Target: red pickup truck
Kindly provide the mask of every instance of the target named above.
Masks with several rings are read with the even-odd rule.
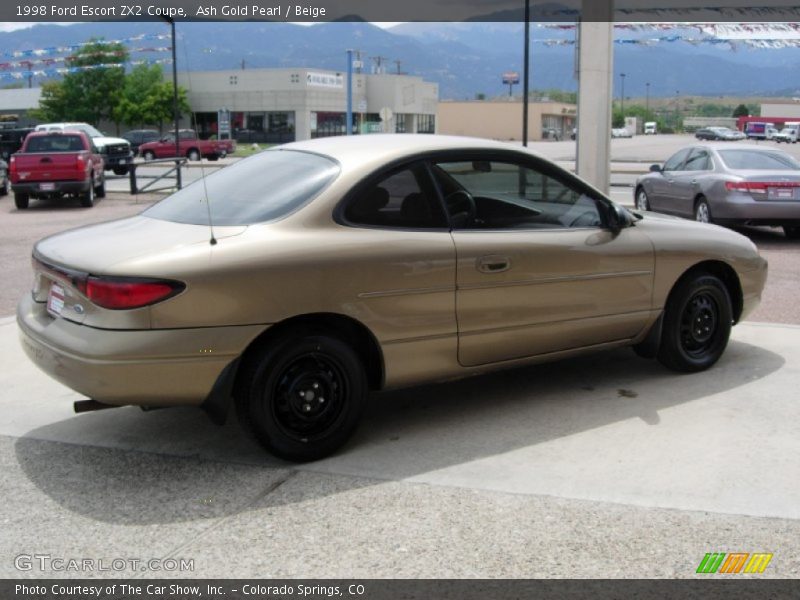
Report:
[[[79,198],[83,207],[92,207],[96,197],[101,198],[105,196],[104,161],[86,133],[76,131],[62,132],[35,132],[28,134],[21,149],[9,158],[9,175],[17,209],[24,209],[28,207],[30,198],[61,198],[67,196]]]
[[[223,158],[236,150],[235,141],[231,140],[200,140],[194,130],[179,130],[178,156],[185,156],[195,162],[203,157],[212,160]],[[174,134],[163,136],[160,140],[139,145],[139,153],[146,160],[152,160],[158,158],[172,158],[176,156],[176,147]]]

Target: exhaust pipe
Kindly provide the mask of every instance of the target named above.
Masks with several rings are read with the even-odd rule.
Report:
[[[94,400],[88,399],[90,400],[85,400],[75,401],[73,405],[74,411],[76,414],[82,413],[114,408],[118,408],[118,405],[105,404]]]

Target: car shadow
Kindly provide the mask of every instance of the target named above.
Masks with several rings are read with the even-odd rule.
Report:
[[[636,418],[652,427],[660,427],[660,411],[753,383],[782,368],[784,357],[758,346],[732,340],[722,360],[709,372],[686,375],[669,372],[654,361],[644,360],[623,349],[543,365],[514,369],[440,384],[373,394],[365,419],[353,439],[333,457],[298,467],[270,457],[242,433],[234,417],[222,428],[212,425],[200,410],[189,408],[145,412],[129,407],[81,415],[35,429],[13,442],[16,458],[27,478],[42,492],[69,511],[103,522],[141,525],[187,521],[199,518],[197,512],[180,508],[222,485],[225,473],[238,471],[246,481],[267,477],[290,478],[307,472],[341,474],[335,484],[295,486],[290,494],[264,493],[251,503],[232,502],[215,507],[214,517],[299,502],[392,480],[401,480],[536,445]]]

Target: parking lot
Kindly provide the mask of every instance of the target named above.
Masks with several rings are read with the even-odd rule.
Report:
[[[0,460],[5,499],[0,515],[6,535],[0,537],[0,577],[55,577],[87,575],[44,570],[19,571],[14,557],[38,553],[56,557],[193,559],[193,571],[144,573],[129,569],[100,576],[215,577],[585,577],[608,578],[691,577],[706,552],[772,552],[775,556],[762,577],[800,577],[800,445],[795,428],[800,414],[795,392],[800,375],[800,267],[800,245],[773,228],[743,229],[771,264],[762,306],[734,331],[730,349],[710,372],[679,376],[623,350],[443,384],[376,394],[356,438],[334,457],[306,465],[290,465],[267,456],[239,431],[235,418],[219,429],[196,409],[176,409],[148,412],[125,408],[75,416],[71,405],[79,396],[40,373],[19,350],[13,313],[17,299],[31,287],[30,250],[36,239],[63,229],[135,214],[156,199],[155,195],[129,196],[126,179],[110,180],[108,197],[90,209],[34,202],[28,211],[16,211],[10,198],[0,199],[0,259],[6,271],[0,294]],[[632,179],[694,139],[686,135],[612,139],[612,198],[632,205]],[[569,168],[574,167],[575,142],[536,142],[531,148]],[[187,180],[196,179],[202,171],[195,165],[188,169]],[[800,158],[800,146],[779,146]]]

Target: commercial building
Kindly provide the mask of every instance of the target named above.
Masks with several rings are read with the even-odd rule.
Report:
[[[193,123],[185,122],[185,126],[196,126],[202,137],[218,133],[218,111],[230,111],[231,128],[236,138],[245,141],[283,143],[345,133],[347,90],[346,74],[340,72],[302,68],[282,69],[244,69],[179,73],[179,84],[187,89],[189,102],[193,112]],[[355,133],[391,132],[402,133],[435,133],[439,85],[408,75],[358,73],[353,75],[353,124]]]
[[[41,95],[41,88],[36,88],[16,88],[0,90],[0,124],[6,123],[10,126],[21,127],[25,127],[35,123],[28,115],[28,111],[38,108]]]
[[[770,118],[792,120],[800,121],[800,102],[776,102],[772,103],[762,103],[761,106],[760,116]]]
[[[522,139],[523,105],[521,99],[476,101],[443,101],[439,103],[438,118],[438,133],[453,135],[470,136],[507,141],[518,141]],[[568,139],[576,125],[576,105],[557,102],[530,102],[528,113],[528,136],[530,140],[537,140],[553,138]]]

